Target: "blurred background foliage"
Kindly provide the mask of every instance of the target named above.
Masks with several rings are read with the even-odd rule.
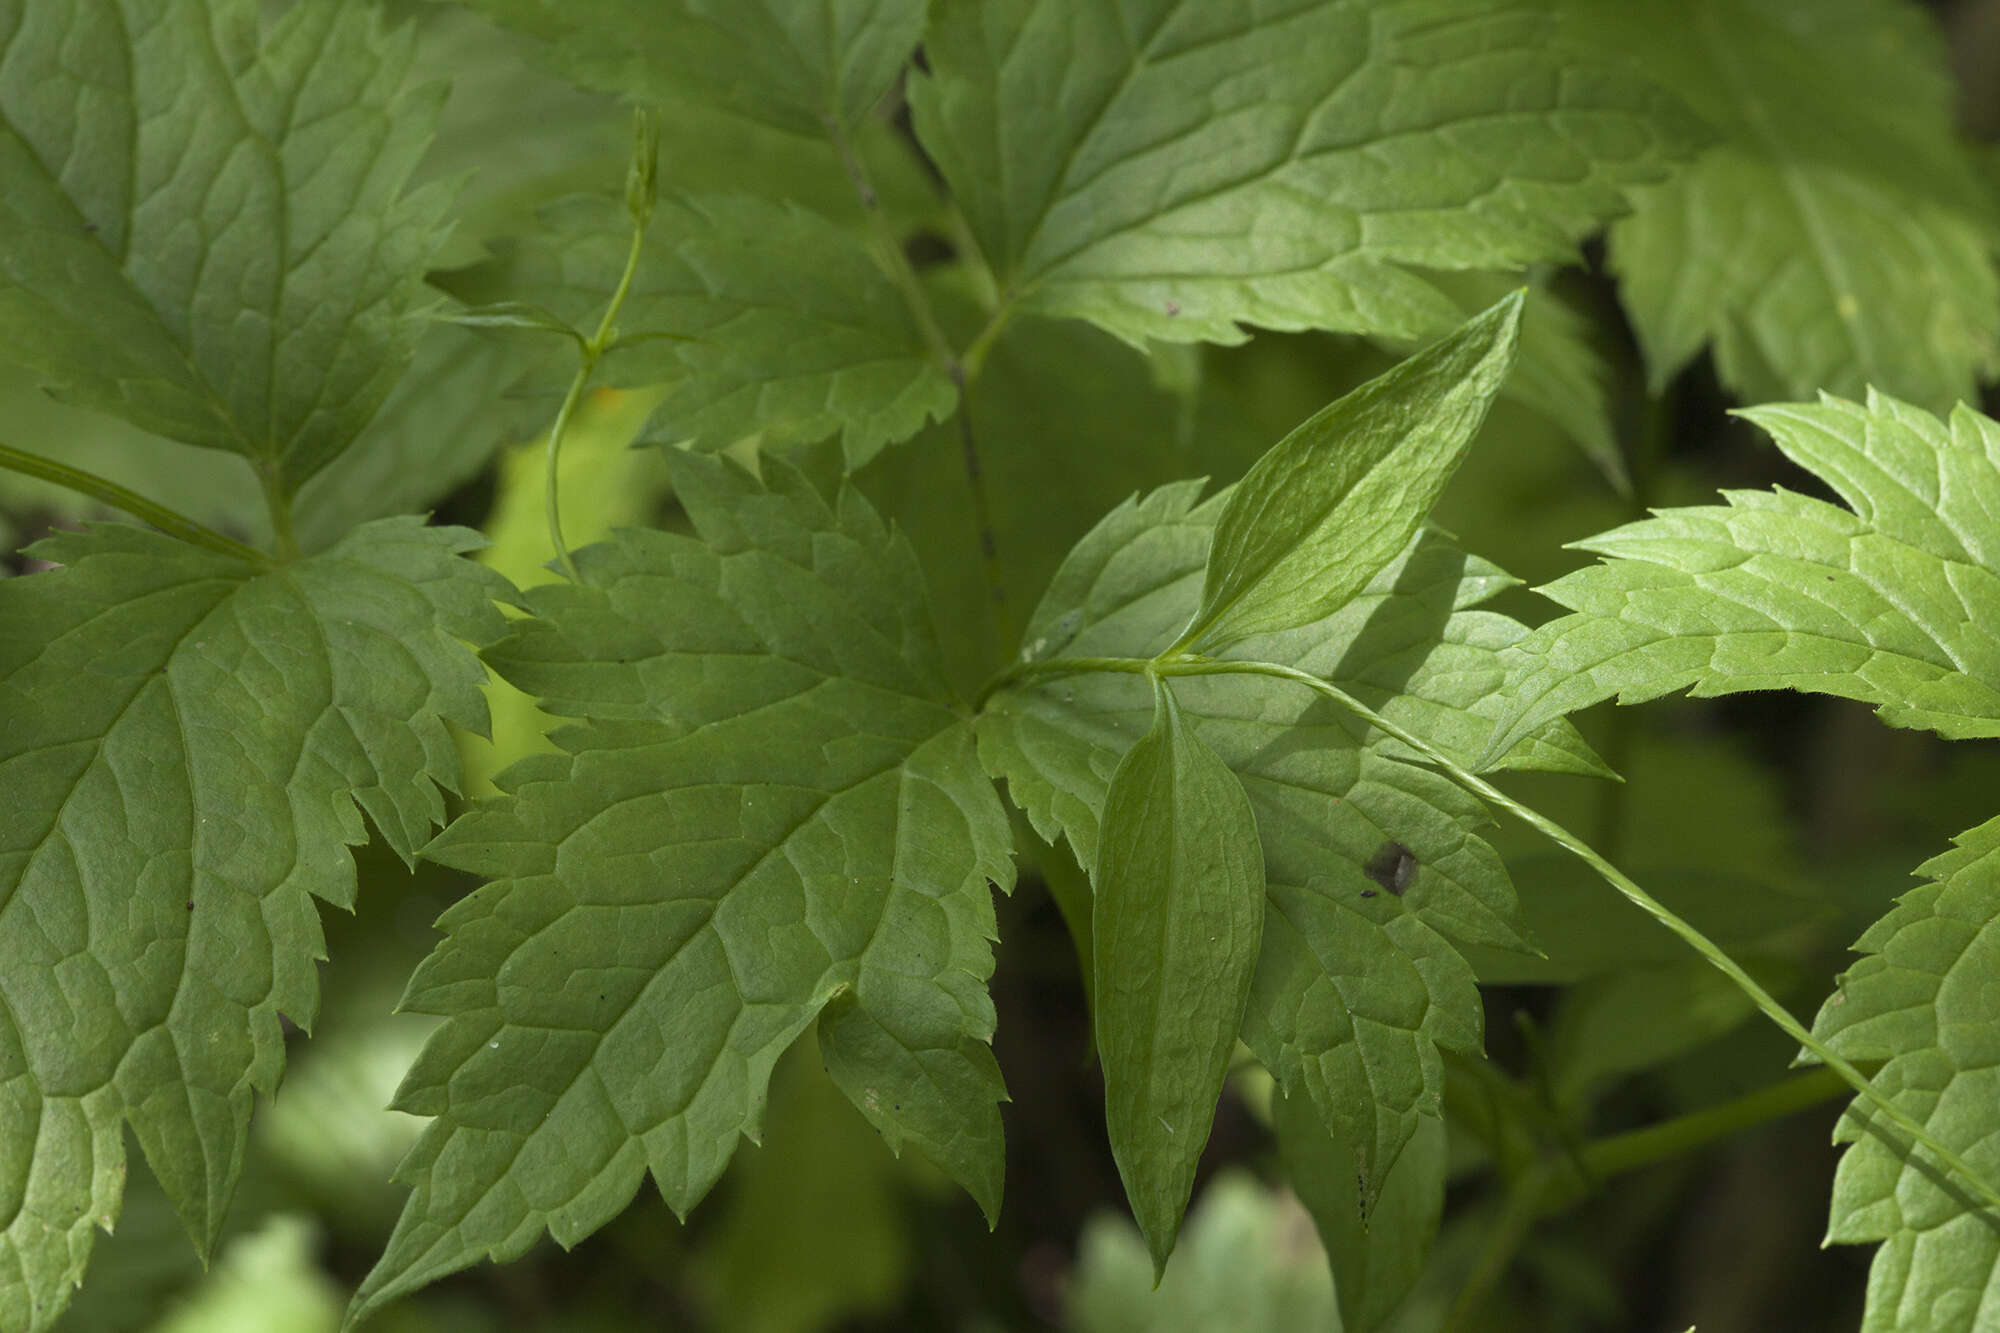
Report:
[[[762,1146],[742,1153],[713,1200],[683,1224],[651,1192],[571,1254],[546,1243],[524,1262],[463,1273],[396,1306],[373,1325],[383,1333],[652,1329],[752,1333],[891,1329],[1108,1333],[1341,1327],[1322,1241],[1278,1169],[1269,1081],[1248,1072],[1224,1099],[1186,1235],[1157,1291],[1105,1145],[1083,984],[1062,917],[1088,891],[1072,861],[1023,834],[1023,887],[1000,904],[997,1053],[1009,1082],[1007,1202],[997,1232],[920,1160],[894,1160],[812,1060],[810,1032],[775,1076]],[[1499,839],[1548,958],[1476,953],[1487,1004],[1489,1061],[1454,1065],[1441,1161],[1450,1182],[1439,1240],[1390,1329],[1514,1330],[1812,1330],[1856,1327],[1868,1253],[1820,1247],[1833,1164],[1834,1087],[1801,1090],[1796,1114],[1611,1175],[1589,1145],[1768,1088],[1792,1053],[1725,982],[1644,917],[1543,844],[1505,829]],[[1858,704],[1762,695],[1586,715],[1581,726],[1626,782],[1523,776],[1513,791],[1572,826],[1743,960],[1798,1013],[1813,1013],[1859,932],[1951,836],[1991,814],[2000,748],[1879,727]],[[1007,332],[972,391],[1007,596],[992,626],[955,434],[940,427],[885,452],[858,482],[918,546],[955,673],[975,683],[1011,642],[1068,545],[1125,495],[1192,474],[1226,481],[1305,416],[1407,350],[1325,335],[1260,335],[1238,347],[1131,349],[1084,325],[1021,319]],[[402,1194],[386,1182],[418,1122],[384,1109],[428,1022],[393,1012],[400,984],[431,945],[433,918],[469,886],[434,866],[411,873],[378,849],[364,853],[360,915],[330,920],[323,1011],[257,1126],[229,1237],[205,1274],[144,1167],[63,1326],[79,1333],[327,1333],[390,1229]],[[1595,247],[1580,267],[1540,275],[1520,371],[1437,515],[1438,524],[1533,586],[1579,563],[1563,543],[1725,486],[1813,486],[1743,423],[1706,355],[1650,394],[1634,335]],[[566,375],[554,348],[440,324],[362,445],[314,484],[336,502],[300,501],[311,545],[372,514],[427,509],[488,532],[487,559],[520,585],[548,578],[539,440]],[[487,300],[508,235],[549,198],[621,179],[629,136],[624,108],[540,73],[524,43],[451,8],[389,4],[425,32],[428,64],[455,83],[428,175],[463,180],[458,227],[435,280],[442,294]],[[257,541],[261,503],[234,459],[165,442],[45,398],[27,377],[0,374],[0,416],[19,440],[118,479],[226,532]],[[675,188],[762,191],[861,226],[851,185],[818,147],[708,105],[667,108],[660,177]],[[647,391],[596,390],[562,458],[565,528],[577,546],[621,524],[679,521],[657,452],[630,446],[653,406]],[[858,143],[942,310],[977,319],[932,182],[892,105]],[[2000,0],[1931,5],[1947,35],[1969,133],[2000,136]],[[0,472],[0,533],[10,550],[53,524],[113,517],[75,496]],[[541,715],[496,683],[494,740],[465,737],[469,795],[543,740]],[[1469,310],[1515,279],[1473,274],[1453,279]],[[1499,607],[1534,622],[1551,610],[1522,589]],[[836,445],[800,451],[824,477],[840,467]]]

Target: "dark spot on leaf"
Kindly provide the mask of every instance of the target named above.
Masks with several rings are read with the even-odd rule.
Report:
[[[1170,317],[1177,317],[1180,313],[1181,308],[1176,301],[1168,300],[1165,304],[1165,312]]]
[[[1418,869],[1418,862],[1409,849],[1399,842],[1392,840],[1384,843],[1363,867],[1364,874],[1383,888],[1400,897],[1414,880]]]
[[[195,903],[193,899],[187,899],[185,905],[187,910],[191,912],[195,907]]]
[[[1362,891],[1360,896],[1365,899],[1371,899],[1378,896],[1377,890],[1373,889],[1368,889]]]
[[[94,222],[85,222],[83,225],[84,232],[88,234],[97,234],[100,229],[99,225]]]

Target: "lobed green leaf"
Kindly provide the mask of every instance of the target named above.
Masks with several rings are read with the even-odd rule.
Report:
[[[67,397],[178,441],[241,453],[289,493],[342,452],[369,421],[401,374],[422,327],[422,273],[443,234],[444,187],[403,188],[428,143],[444,88],[405,86],[414,46],[409,30],[385,34],[371,10],[345,0],[306,0],[265,26],[257,0],[4,0],[0,5],[0,222],[0,350],[32,367]]]
[[[1265,885],[1256,820],[1241,783],[1182,718],[1172,689],[1158,682],[1153,727],[1126,751],[1106,790],[1093,879],[1095,893],[1091,919],[1094,1026],[1104,1075],[1107,1122],[1114,1157],[1159,1276],[1174,1246],[1243,1017],[1263,929]]]
[[[1821,390],[1855,398],[1875,388],[1940,412],[1969,397],[2000,349],[2000,278],[1993,261],[1996,213],[1974,153],[1957,137],[1954,90],[1933,18],[1903,0],[1573,0],[1565,7],[1579,38],[1631,61],[1682,98],[1723,136],[1721,143],[1668,182],[1633,191],[1634,213],[1611,227],[1609,252],[1656,390],[1710,345],[1721,377],[1747,402],[1803,398]]]
[[[351,908],[356,878],[348,847],[367,841],[363,813],[406,860],[445,817],[439,787],[456,788],[458,766],[445,721],[483,731],[482,671],[463,642],[497,638],[502,580],[458,556],[477,536],[401,518],[363,526],[322,554],[279,569],[260,569],[135,528],[111,525],[53,538],[32,549],[62,569],[0,582],[0,783],[10,795],[0,826],[0,1276],[0,1325],[40,1330],[56,1319],[90,1254],[93,1228],[115,1221],[126,1170],[121,1134],[128,1125],[205,1256],[211,1251],[237,1181],[253,1093],[272,1093],[283,1062],[282,1018],[309,1028],[318,1003],[313,961],[325,953],[313,897]]]
[[[909,83],[917,134],[951,187],[1006,298],[1027,310],[1090,320],[1127,340],[1242,342],[1241,324],[1420,337],[1455,323],[1454,304],[1411,269],[1501,268],[1570,257],[1575,241],[1624,208],[1624,187],[1658,179],[1705,136],[1675,101],[1629,71],[1563,47],[1553,15],[1503,0],[992,0],[940,7],[924,40],[929,72]]]
[[[1995,1133],[1994,1107],[2000,1104],[2000,1066],[1993,978],[2000,975],[2000,818],[1958,836],[1954,849],[1918,868],[1929,881],[1907,894],[1856,943],[1866,956],[1843,976],[1815,1022],[1815,1034],[1847,1060],[1883,1062],[1872,1083],[1981,1172],[2000,1170],[2000,1136]],[[1870,1272],[1863,1333],[1920,1328],[1945,1333],[1983,1329],[1996,1317],[1995,1281],[2000,1272],[2000,1210],[1981,1206],[1857,1099],[1836,1130],[1836,1140],[1850,1144],[1835,1177],[1828,1240],[1853,1243],[1880,1242]]]
[[[1575,613],[1541,627],[1515,649],[1527,662],[1510,682],[1511,717],[1487,746],[1488,757],[1530,728],[1609,697],[1631,704],[1691,685],[1696,696],[1787,687],[1868,701],[1890,725],[1928,729],[1953,738],[2000,736],[2000,425],[1962,406],[1946,421],[1883,395],[1871,394],[1866,406],[1825,397],[1816,405],[1776,405],[1746,411],[1793,460],[1825,479],[1850,508],[1783,491],[1725,493],[1726,506],[1679,507],[1579,544],[1607,558],[1542,590]]]
[[[1277,1096],[1273,1102],[1273,1122],[1289,1183],[1312,1215],[1332,1268],[1343,1333],[1369,1333],[1385,1325],[1417,1282],[1436,1235],[1443,1210],[1448,1141],[1443,1120],[1426,1116],[1388,1176],[1376,1205],[1369,1211],[1360,1193],[1357,1147],[1330,1133],[1308,1098]]]
[[[405,1006],[446,1018],[399,1092],[399,1107],[434,1118],[400,1173],[415,1189],[384,1256],[357,1296],[354,1316],[481,1257],[515,1258],[544,1231],[571,1245],[622,1209],[649,1170],[671,1206],[685,1213],[720,1176],[740,1135],[756,1136],[772,1062],[825,1008],[831,1014],[822,1049],[841,1086],[891,1142],[917,1142],[992,1210],[998,1205],[1001,1092],[990,1059],[991,883],[1011,885],[1011,830],[943,674],[914,556],[850,490],[831,508],[793,471],[767,460],[767,488],[729,462],[676,453],[674,483],[700,538],[632,530],[577,554],[584,581],[529,592],[534,613],[489,660],[547,711],[587,720],[554,733],[562,753],[528,757],[500,776],[504,796],[458,820],[427,854],[492,880],[445,915],[446,938],[413,978]]]

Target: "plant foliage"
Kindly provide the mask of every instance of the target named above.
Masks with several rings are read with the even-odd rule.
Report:
[[[893,1306],[929,1237],[898,1211],[948,1178],[995,1228],[1010,1170],[995,973],[1045,887],[1061,913],[1053,968],[1087,1013],[1111,1162],[1140,1234],[1094,1227],[1066,1311],[1076,1328],[1179,1327],[1232,1310],[1350,1328],[1480,1328],[1534,1223],[1725,1132],[1847,1093],[1829,1236],[1876,1245],[1864,1329],[1988,1329],[2000,1253],[1999,825],[1976,780],[1948,785],[1952,824],[1892,848],[1924,881],[1894,903],[1755,827],[1784,818],[1756,763],[1612,718],[1602,748],[1642,792],[1687,771],[1683,828],[1634,797],[1570,794],[1613,770],[1571,717],[1598,703],[1781,690],[1867,702],[1889,726],[1956,742],[2000,739],[2000,425],[1961,403],[1991,365],[2000,298],[1991,192],[1952,123],[1940,43],[1905,0],[944,0],[471,0],[445,14],[378,0],[0,0],[0,349],[29,439],[0,439],[8,523],[41,530],[0,600],[0,1332],[54,1329],[125,1199],[128,1128],[160,1188],[135,1214],[177,1212],[205,1263],[262,1162],[380,1253],[344,1316],[351,1327],[455,1272],[612,1228],[650,1179],[704,1261],[718,1327],[806,1329]],[[1709,503],[1659,437],[1700,350],[1799,475]],[[301,1221],[277,1218],[239,1242],[182,1322],[271,1300],[325,1306]],[[381,1071],[385,976],[428,1032],[393,1101],[421,1123],[313,1147],[312,1107],[352,1106],[341,1070]],[[367,1011],[260,1147],[251,1114],[356,934],[372,979],[327,995]],[[450,903],[418,948],[394,935],[371,840]],[[1597,562],[1548,583],[1552,620],[1489,558],[1584,534]],[[1699,1077],[1757,1014],[1823,1069],[1787,1080],[1760,1046],[1729,1093]],[[1205,1162],[1241,1146],[1244,1116],[1268,1129],[1296,1200],[1227,1174],[1198,1202]],[[1808,1027],[1785,1007],[1840,967],[1816,950],[1851,922],[1861,952]],[[409,1143],[393,1231],[349,1177]],[[459,744],[499,721],[497,741],[493,795],[463,803]],[[700,1206],[767,1120],[775,1140],[707,1231]],[[1607,1093],[1641,1075],[1671,1113],[1638,1127]],[[816,1161],[868,1125],[905,1164]],[[1562,988],[1508,1032],[1486,1015],[1521,985]],[[1478,1170],[1500,1182],[1495,1208],[1457,1208],[1445,1186]],[[1518,504],[1452,480],[1497,454]],[[797,1289],[745,1304],[758,1274],[790,1265]],[[628,1253],[681,1246],[665,1220]],[[1603,233],[1602,274],[1566,270]],[[329,931],[314,899],[360,914]]]

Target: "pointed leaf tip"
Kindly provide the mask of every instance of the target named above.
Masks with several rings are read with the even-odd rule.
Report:
[[[1209,654],[1254,635],[1296,628],[1330,615],[1355,597],[1410,542],[1460,463],[1514,360],[1526,289],[1515,291],[1455,331],[1317,413],[1264,455],[1235,489],[1217,525],[1200,606],[1176,647]]]
[[[1093,927],[1096,1032],[1105,1076],[1107,1127],[1122,1180],[1159,1278],[1175,1241],[1239,1030],[1262,937],[1265,867],[1254,814],[1240,780],[1183,720],[1170,689],[1158,684],[1154,725],[1122,760],[1109,786],[1096,864]]]

